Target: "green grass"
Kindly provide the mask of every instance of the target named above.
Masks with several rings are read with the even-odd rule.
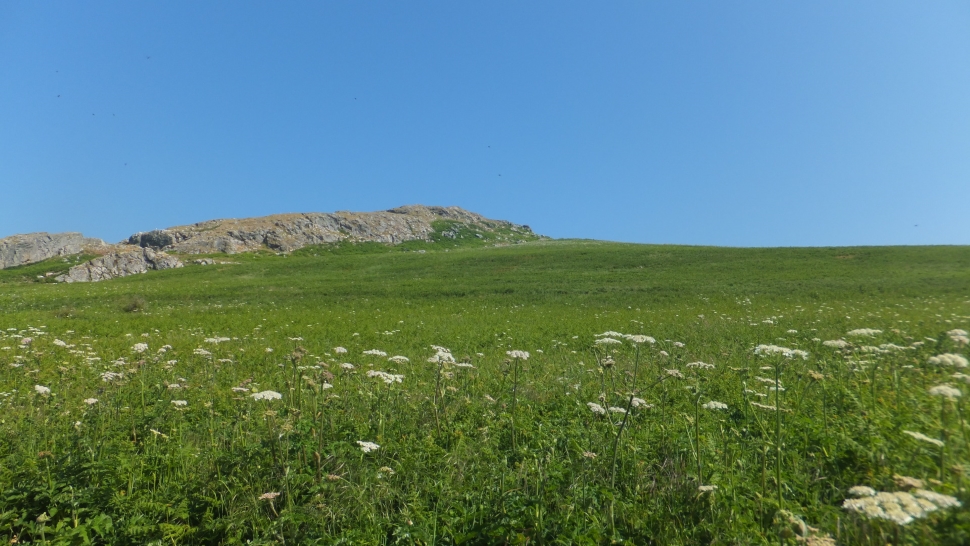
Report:
[[[930,355],[968,352],[945,332],[970,325],[970,247],[895,247],[756,249],[636,245],[581,241],[516,241],[514,232],[488,240],[459,225],[455,236],[395,246],[342,244],[307,248],[285,256],[268,253],[219,256],[236,264],[188,267],[92,284],[34,283],[54,262],[0,272],[0,534],[26,543],[195,544],[491,544],[495,543],[794,544],[788,512],[844,544],[966,544],[970,539],[970,519],[965,508],[942,510],[902,527],[848,513],[840,506],[854,484],[894,492],[893,474],[937,480],[926,487],[970,502],[962,472],[970,471],[966,403],[944,402],[926,389],[943,382],[966,389],[952,374],[961,370],[929,365]],[[630,341],[611,350],[594,344],[595,335],[609,330],[655,337],[637,356]],[[632,392],[654,407],[632,410],[619,436],[623,415],[599,416],[587,404],[627,408]],[[808,350],[808,360],[757,357],[759,343]],[[474,369],[426,362],[441,345]],[[942,471],[940,449],[902,433],[906,429],[946,440]],[[753,406],[776,404],[768,383],[779,369],[781,413]],[[366,374],[373,369],[405,376],[391,386]],[[410,358],[405,364],[362,353],[370,348]],[[862,347],[889,343],[912,348],[867,354]],[[282,393],[282,400],[254,400],[248,395],[265,389]],[[841,337],[854,345],[843,352],[820,344]],[[855,328],[881,329],[873,338],[845,337]],[[512,349],[531,352],[526,362],[507,359]],[[381,449],[363,454],[357,441],[377,442]],[[728,410],[703,409],[711,399],[727,404]],[[105,371],[124,374],[111,382],[101,380]],[[47,397],[35,393],[35,384],[51,388]],[[687,365],[699,361],[716,365],[712,370]]]

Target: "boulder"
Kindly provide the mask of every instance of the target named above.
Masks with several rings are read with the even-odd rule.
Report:
[[[150,248],[138,248],[110,253],[77,266],[71,268],[68,273],[57,277],[56,281],[69,283],[78,282],[94,282],[146,272],[150,270],[158,270],[184,267],[179,259],[164,252],[154,250]]]
[[[55,257],[74,255],[87,251],[96,252],[104,248],[106,244],[100,239],[84,237],[81,233],[74,232],[56,233],[41,232],[21,235],[16,235],[0,239],[0,269],[35,263]]]

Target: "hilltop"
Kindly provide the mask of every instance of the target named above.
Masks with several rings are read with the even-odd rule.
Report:
[[[215,219],[188,225],[136,233],[124,241],[114,245],[76,233],[37,233],[0,238],[0,269],[24,266],[60,257],[61,263],[74,265],[68,270],[61,266],[40,272],[39,278],[51,278],[60,282],[92,282],[159,269],[180,268],[185,264],[176,255],[209,254],[232,254],[263,251],[288,253],[315,245],[365,244],[398,245],[414,241],[432,242],[448,240],[464,244],[514,244],[541,238],[526,225],[491,219],[458,207],[411,205],[376,212],[294,213],[239,219]]]

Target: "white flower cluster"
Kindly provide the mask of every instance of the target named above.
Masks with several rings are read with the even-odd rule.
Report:
[[[937,396],[944,397],[950,400],[954,400],[962,396],[962,392],[958,389],[948,385],[938,385],[929,389],[928,392],[931,396]]]
[[[631,407],[635,408],[651,409],[654,405],[646,403],[646,401],[640,398],[634,397],[631,402]]]
[[[357,443],[360,447],[360,448],[364,453],[368,453],[376,450],[381,447],[377,444],[372,442],[362,441],[357,441]]]
[[[808,352],[802,350],[794,349],[772,345],[761,344],[756,347],[754,352],[759,355],[766,356],[779,354],[787,358],[802,358],[803,360],[807,360],[809,356]]]
[[[697,361],[699,362],[694,362],[686,364],[686,367],[692,368],[707,369],[714,369],[716,365]]]
[[[100,376],[103,382],[111,382],[124,377],[123,373],[107,371],[101,374]]]
[[[959,354],[947,353],[930,357],[927,361],[931,364],[943,366],[950,366],[958,368],[965,368],[970,366],[970,362],[968,362],[967,358]]]
[[[587,405],[592,412],[599,415],[606,415],[607,412],[605,408],[598,404],[590,401]]]
[[[712,400],[702,405],[703,408],[711,410],[724,410],[728,409],[728,405],[721,402]]]
[[[961,345],[965,345],[970,344],[970,336],[966,330],[958,329],[954,329],[947,332],[947,334],[951,339],[953,341]]]
[[[855,329],[848,332],[847,333],[848,336],[861,337],[870,337],[878,335],[882,333],[882,330],[866,328],[862,328],[860,329]]]
[[[844,340],[839,339],[837,340],[827,340],[822,342],[823,346],[839,349],[843,349],[848,348],[850,344]]]
[[[387,353],[383,351],[376,349],[370,349],[372,350],[367,350],[363,351],[363,354],[368,355],[384,357],[388,356],[387,355]]]
[[[208,351],[202,348],[196,348],[193,352],[194,355],[205,356],[211,356],[211,352]]]
[[[214,337],[212,338],[206,338],[205,337],[204,342],[208,343],[217,344],[224,342],[230,341],[230,338],[226,337]]]
[[[861,514],[871,519],[881,519],[891,521],[899,525],[905,525],[917,519],[922,518],[937,510],[961,506],[961,502],[954,497],[922,489],[916,489],[911,493],[902,491],[894,492],[878,492],[868,486],[855,486],[849,490],[850,493],[861,498],[847,499],[843,502],[843,509]]]
[[[522,360],[529,360],[530,355],[527,351],[517,350],[513,350],[505,352],[510,358]]]
[[[132,351],[136,352],[137,353],[143,353],[147,351],[149,347],[146,343],[137,343],[132,347]]]
[[[410,361],[407,357],[399,355],[398,355],[388,358],[388,361],[400,364],[408,363]]]
[[[333,348],[333,352],[336,354],[345,354],[349,351],[345,348],[340,346]]]
[[[367,376],[372,378],[375,377],[379,378],[387,384],[400,383],[403,381],[404,375],[399,375],[391,374],[381,371],[373,370],[367,371]]]
[[[621,340],[608,337],[597,339],[594,343],[601,346],[613,345],[622,344]]]
[[[432,345],[431,348],[436,351],[435,355],[429,358],[427,361],[434,364],[454,364],[455,360],[449,349],[442,346]]]
[[[268,390],[255,393],[250,396],[255,400],[272,400],[281,399],[282,397],[281,393],[273,391]]]

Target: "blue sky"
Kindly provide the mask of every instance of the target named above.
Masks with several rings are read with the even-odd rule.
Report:
[[[0,236],[35,231],[79,231],[114,242],[139,231],[211,219],[306,211],[379,210],[405,204],[457,205],[493,217],[528,224],[544,235],[638,242],[758,246],[881,244],[970,244],[970,4],[963,2],[283,2],[0,2]]]

